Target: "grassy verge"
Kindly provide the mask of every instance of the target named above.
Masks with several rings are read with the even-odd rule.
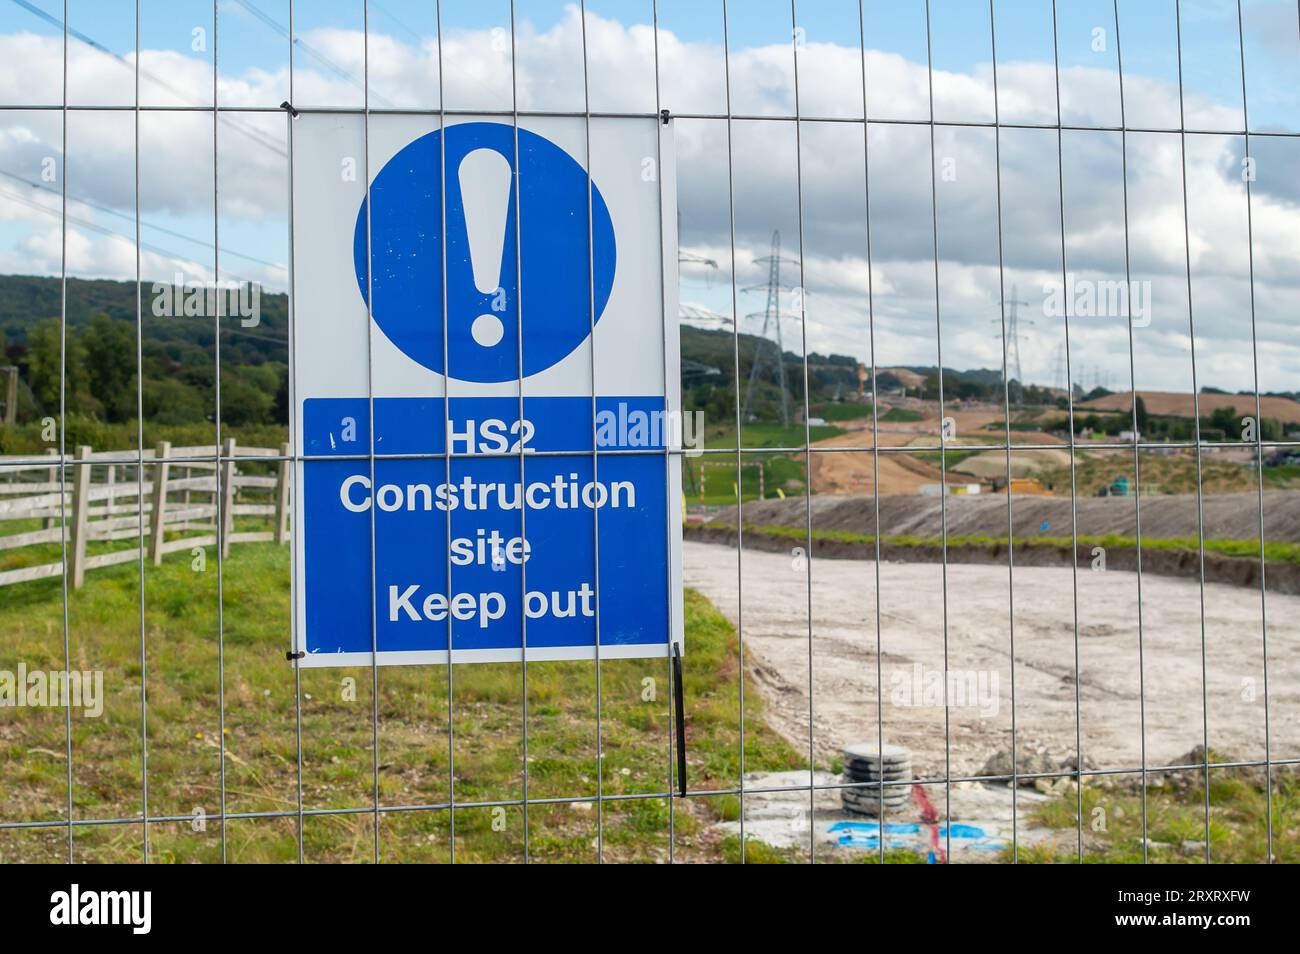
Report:
[[[1193,451],[1165,455],[1143,450],[1141,457],[1142,493],[1147,496],[1193,494],[1197,493],[1197,462]],[[1133,454],[1129,450],[1104,452],[1081,449],[1076,452],[1074,476],[1079,497],[1097,496],[1118,477],[1125,477],[1134,485]],[[1201,460],[1200,488],[1205,493],[1227,493],[1256,492],[1257,486],[1253,468],[1243,462],[1225,461],[1206,453]],[[1263,490],[1295,489],[1298,484],[1295,467],[1263,467]],[[1047,484],[1062,487],[1070,486],[1070,467],[1066,465],[1046,468],[1034,475]]]
[[[1268,859],[1268,821],[1271,812],[1274,860],[1284,863],[1300,862],[1300,779],[1293,770],[1275,769],[1270,800],[1261,770],[1211,769],[1209,780],[1209,848],[1213,863],[1265,863]],[[1153,780],[1146,790],[1146,856],[1149,863],[1202,863],[1205,856],[1206,822],[1206,780],[1201,770],[1191,770]],[[1082,789],[1083,821],[1083,860],[1087,863],[1143,863],[1143,806],[1140,792],[1114,784],[1086,783]],[[1019,861],[1069,863],[1078,861],[1077,796],[1072,793],[1039,806],[1033,814],[1036,822],[1060,833],[1060,838],[1035,845],[1020,845]]]
[[[1208,538],[1204,542],[1206,551],[1228,556],[1258,559],[1260,554],[1259,540],[1246,539]],[[1121,549],[1134,549],[1138,544],[1137,537],[1115,534],[1100,535],[1078,535],[1079,546]],[[1198,552],[1198,539],[1193,537],[1157,538],[1143,537],[1140,544],[1144,550],[1166,550]],[[744,532],[797,541],[807,540],[806,528],[774,525],[744,524]],[[1266,542],[1263,546],[1264,557],[1268,562],[1300,563],[1300,544],[1284,542]],[[813,529],[812,539],[874,546],[876,536],[852,531]],[[950,535],[946,538],[949,548],[1007,546],[1008,537],[977,535]],[[911,547],[940,547],[943,542],[941,537],[903,534],[881,534],[881,544]],[[1069,536],[1036,536],[1014,537],[1015,546],[1070,548],[1073,542]],[[720,521],[714,521],[705,525],[711,529],[734,530],[734,526]]]
[[[453,759],[456,802],[507,802],[524,797],[523,765],[528,765],[528,797],[582,800],[528,808],[513,805],[458,809],[450,810],[384,812],[376,828],[372,813],[306,816],[303,826],[304,856],[309,861],[371,861],[378,836],[381,860],[449,860],[490,861],[532,860],[595,861],[598,831],[607,861],[666,861],[671,823],[676,855],[681,860],[724,860],[729,849],[708,822],[735,816],[734,797],[701,797],[671,806],[662,797],[594,803],[594,796],[664,792],[669,787],[671,703],[665,660],[606,660],[600,668],[600,719],[597,723],[595,667],[588,663],[530,663],[526,670],[511,664],[456,666],[450,675],[451,719],[448,715],[449,674],[444,666],[302,670],[300,753],[293,672],[283,657],[289,642],[289,548],[252,543],[237,547],[222,567],[222,616],[218,628],[217,556],[209,549],[205,572],[194,572],[188,552],[145,568],[144,588],[145,657],[141,666],[139,573],[133,564],[95,571],[68,599],[71,668],[103,671],[104,711],[98,719],[72,712],[73,814],[81,818],[135,818],[142,809],[141,685],[147,690],[149,812],[186,820],[151,824],[148,853],[157,861],[213,861],[221,859],[220,808],[241,813],[297,811],[299,757],[304,808],[369,808],[375,802],[375,738],[378,742],[378,799],[385,806],[446,804]],[[690,785],[697,790],[734,787],[739,779],[741,734],[736,636],[728,622],[698,594],[687,590],[685,682]],[[46,708],[0,708],[0,773],[5,821],[67,817],[65,710]],[[64,668],[61,580],[45,580],[0,590],[0,670]],[[297,818],[247,818],[228,821],[225,841],[229,861],[289,861],[297,859]],[[760,693],[745,687],[744,762],[750,771],[798,768],[803,760],[764,723]],[[131,824],[74,827],[74,855],[81,861],[138,861],[143,851],[141,825]],[[66,850],[66,828],[0,831],[0,861],[59,860]]]
[[[815,442],[846,433],[845,429],[830,423],[807,428],[801,423],[795,423],[785,426],[777,422],[754,421],[744,424],[741,429],[741,447],[749,449],[774,448],[801,448],[808,439]],[[708,429],[705,444],[708,449],[733,449],[737,447],[735,424],[725,422]]]

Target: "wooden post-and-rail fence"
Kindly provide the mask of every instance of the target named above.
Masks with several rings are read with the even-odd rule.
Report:
[[[78,447],[61,478],[59,464],[36,463],[30,458],[0,457],[0,528],[11,520],[37,526],[6,534],[0,530],[0,552],[66,542],[66,570],[70,587],[81,588],[88,570],[146,559],[158,566],[166,554],[219,545],[224,559],[234,543],[289,541],[292,465],[288,443],[277,449],[239,446],[232,437],[219,447],[175,447],[163,440],[141,457],[136,451],[95,452],[88,446]],[[0,570],[0,587],[60,575],[65,571],[62,551],[57,561]],[[269,524],[269,529],[236,529],[237,518]],[[119,549],[93,546],[135,539],[136,547]]]

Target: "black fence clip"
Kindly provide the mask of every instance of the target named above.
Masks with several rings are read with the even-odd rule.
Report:
[[[667,125],[669,122],[671,117],[670,110],[666,108],[660,110],[659,114],[662,124]]]
[[[287,661],[293,661],[299,659],[304,658],[306,654],[305,651],[294,652],[290,651],[286,651],[285,655]]]
[[[280,108],[286,110],[292,117],[297,118],[299,113],[287,99],[280,104]]]
[[[673,657],[673,676],[677,730],[676,734],[679,793],[684,798],[687,794],[687,773],[684,704],[684,693],[681,651],[679,643],[672,641]]]

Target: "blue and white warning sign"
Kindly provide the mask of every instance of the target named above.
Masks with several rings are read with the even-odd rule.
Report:
[[[441,663],[466,662],[663,656],[681,639],[680,449],[675,224],[671,128],[648,119],[591,119],[560,118],[492,119],[370,115],[367,129],[360,116],[302,113],[292,123],[295,514],[296,649],[304,666]]]

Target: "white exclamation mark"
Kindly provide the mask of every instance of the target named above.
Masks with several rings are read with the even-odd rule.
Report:
[[[502,264],[511,187],[511,167],[506,158],[498,151],[482,148],[471,152],[462,159],[458,172],[474,282],[480,293],[492,295],[498,292]],[[471,334],[476,343],[486,348],[493,347],[503,339],[504,327],[500,317],[487,311],[473,320]]]

